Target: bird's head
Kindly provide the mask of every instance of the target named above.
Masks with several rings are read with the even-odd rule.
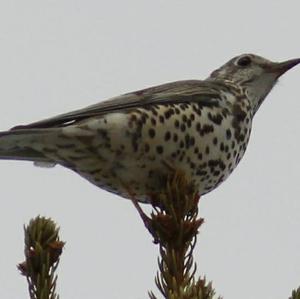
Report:
[[[245,93],[250,100],[252,104],[253,113],[255,113],[267,95],[276,83],[279,77],[296,65],[300,63],[300,58],[290,60],[278,63],[279,62],[273,62],[262,57],[252,54],[243,54],[232,59],[211,74],[209,78],[211,80],[226,80],[242,87]]]

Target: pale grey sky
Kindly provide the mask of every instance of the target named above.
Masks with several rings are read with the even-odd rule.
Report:
[[[299,0],[247,1],[230,0],[224,1],[127,0],[123,1],[12,0],[0,2],[0,97],[1,105],[0,129],[5,130],[17,124],[26,123],[88,105],[115,95],[153,85],[176,80],[206,78],[210,72],[237,54],[251,52],[279,61],[300,56],[299,19],[300,4]],[[300,109],[300,66],[288,72],[269,96],[256,116],[248,150],[240,165],[228,180],[214,192],[201,199],[201,215],[207,221],[202,227],[195,253],[199,273],[212,280],[218,294],[223,295],[225,299],[288,298],[292,289],[300,285],[300,218],[299,183],[300,161],[299,153]],[[136,299],[147,298],[147,290],[152,289],[158,294],[154,285],[157,251],[131,203],[99,189],[73,173],[60,167],[48,170],[34,167],[31,163],[0,161],[1,191],[0,227],[1,243],[0,266],[0,299],[28,298],[25,279],[18,274],[15,265],[23,259],[23,224],[38,214],[50,216],[61,226],[61,236],[67,243],[60,266],[59,277],[59,291],[62,298],[83,298]]]

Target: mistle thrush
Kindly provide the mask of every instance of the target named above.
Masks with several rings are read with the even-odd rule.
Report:
[[[179,170],[193,183],[201,195],[211,191],[224,181],[236,167],[244,154],[249,140],[253,117],[262,103],[281,75],[299,63],[300,59],[293,59],[280,63],[276,63],[252,54],[244,54],[232,59],[214,72],[205,80],[192,80],[173,82],[122,95],[89,107],[30,124],[15,127],[8,131],[0,133],[0,159],[26,160],[53,165],[58,164],[71,169],[97,186],[126,198],[134,195],[140,202],[149,202],[149,195],[160,191],[170,171]]]

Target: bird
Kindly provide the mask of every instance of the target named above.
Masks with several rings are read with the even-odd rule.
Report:
[[[151,196],[162,191],[168,176],[179,169],[195,187],[200,196],[213,190],[229,177],[244,155],[250,136],[253,118],[266,97],[283,74],[300,63],[300,58],[279,62],[273,62],[255,54],[243,54],[235,57],[211,73],[209,77],[203,80],[182,80],[151,87],[117,96],[88,107],[25,125],[18,125],[7,131],[0,132],[0,159],[31,161],[40,166],[53,166],[58,164],[75,172],[96,186],[125,198],[135,197],[138,202],[151,204]]]

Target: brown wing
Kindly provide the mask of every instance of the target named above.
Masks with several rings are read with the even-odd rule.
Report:
[[[179,81],[156,86],[126,94],[110,99],[82,109],[77,110],[33,123],[27,125],[23,125],[12,128],[12,130],[34,128],[41,128],[62,127],[84,119],[109,113],[127,110],[157,104],[166,104],[190,102],[197,102],[207,106],[217,105],[219,101],[219,92],[216,84],[210,81],[190,80],[186,81]]]

